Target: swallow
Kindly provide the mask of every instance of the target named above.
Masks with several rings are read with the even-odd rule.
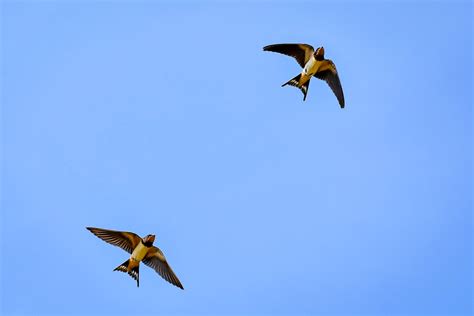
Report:
[[[162,251],[153,245],[156,236],[150,234],[143,238],[140,238],[137,234],[130,232],[126,232],[90,227],[85,227],[91,232],[99,238],[110,244],[121,248],[131,254],[129,259],[113,270],[116,271],[120,271],[129,274],[137,283],[137,287],[139,287],[139,267],[141,262],[153,269],[164,279],[170,283],[182,289],[184,289],[181,283],[169,265]]]
[[[344,108],[345,104],[343,92],[342,88],[336,67],[333,61],[324,58],[324,48],[320,47],[315,50],[311,45],[305,44],[276,44],[266,46],[262,49],[265,51],[275,52],[294,57],[303,70],[300,74],[283,84],[282,86],[290,85],[299,88],[304,95],[303,102],[306,98],[310,81],[313,75],[314,76],[319,79],[326,81],[338,100],[340,107]]]

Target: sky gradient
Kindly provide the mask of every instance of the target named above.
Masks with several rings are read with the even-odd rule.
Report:
[[[472,312],[472,230],[472,3],[468,2],[270,2],[115,2],[77,1],[67,4],[61,2],[3,1],[1,5],[2,100],[1,311],[4,315],[468,315]],[[103,242],[86,230],[86,226],[132,231],[140,235],[156,234],[156,241],[186,289],[182,291],[168,284],[149,268],[141,267],[140,289],[130,277],[112,270],[128,258],[125,252]],[[347,101],[343,111],[326,83],[313,78],[305,103],[300,90],[279,86],[300,72],[298,64],[289,57],[261,50],[266,44],[298,42],[325,47],[326,57],[336,62]]]

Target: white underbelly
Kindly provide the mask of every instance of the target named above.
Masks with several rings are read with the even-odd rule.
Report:
[[[310,76],[316,73],[318,69],[321,64],[321,62],[316,60],[315,58],[310,58],[310,59],[306,64],[304,68],[305,75],[306,74]]]
[[[148,251],[148,248],[140,242],[140,243],[134,250],[131,256],[131,258],[137,261],[141,261],[145,256]]]

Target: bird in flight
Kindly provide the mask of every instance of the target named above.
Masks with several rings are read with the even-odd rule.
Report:
[[[155,235],[147,235],[146,237],[142,238],[131,232],[126,232],[90,227],[85,227],[91,232],[98,237],[109,244],[119,247],[131,254],[130,258],[113,270],[128,273],[131,277],[137,281],[137,288],[139,285],[139,267],[141,262],[153,269],[164,279],[170,283],[182,289],[184,289],[178,278],[174,273],[161,250],[153,245],[155,239]]]
[[[282,86],[290,85],[299,88],[304,95],[304,101],[306,98],[310,81],[313,75],[314,76],[319,79],[326,81],[338,100],[340,107],[344,108],[345,104],[343,91],[335,64],[330,60],[324,58],[324,48],[320,47],[315,50],[311,45],[305,44],[276,44],[266,46],[262,49],[265,51],[275,52],[294,57],[298,63],[303,69],[301,73],[284,84]]]

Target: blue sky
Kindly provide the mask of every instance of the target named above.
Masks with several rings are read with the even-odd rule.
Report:
[[[368,315],[466,315],[472,312],[472,4],[468,2],[276,2],[147,2],[77,1],[67,4],[62,2],[4,1],[1,6],[2,99],[1,310],[4,315]],[[128,257],[126,253],[101,241],[86,230],[87,226],[133,231],[141,235],[152,233],[186,290],[173,288],[150,269],[142,266],[140,289],[129,276],[111,271]],[[343,111],[326,83],[313,78],[305,103],[299,90],[280,86],[301,70],[290,57],[262,51],[264,45],[285,42],[302,42],[325,47],[327,57],[336,62],[347,101]]]

